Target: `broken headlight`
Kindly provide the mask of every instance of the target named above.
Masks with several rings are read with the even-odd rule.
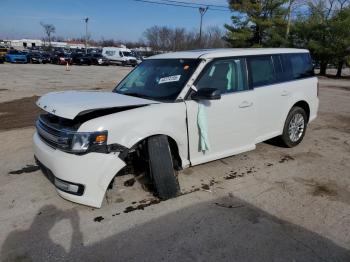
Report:
[[[88,151],[97,147],[105,146],[107,143],[107,131],[104,131],[100,132],[78,132],[73,135],[71,142],[71,151],[74,153],[83,153]]]

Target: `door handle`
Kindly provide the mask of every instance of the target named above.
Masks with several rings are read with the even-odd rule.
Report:
[[[290,93],[288,91],[284,90],[283,90],[281,94],[281,96],[288,96]]]
[[[239,106],[239,108],[244,108],[249,107],[253,105],[253,102],[243,101]]]

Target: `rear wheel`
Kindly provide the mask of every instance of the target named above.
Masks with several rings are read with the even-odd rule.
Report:
[[[150,175],[155,187],[156,193],[159,198],[164,199],[169,199],[175,197],[179,195],[180,189],[173,165],[173,161],[167,136],[161,135],[157,135],[159,136],[154,136],[148,139],[148,151],[149,161]]]
[[[293,107],[290,111],[287,117],[284,127],[283,133],[281,137],[281,139],[284,145],[291,148],[297,145],[302,141],[306,131],[307,125],[307,117],[306,113],[304,109],[300,107]]]

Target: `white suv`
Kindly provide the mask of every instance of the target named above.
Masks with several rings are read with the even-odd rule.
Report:
[[[318,107],[318,82],[314,74],[309,52],[301,49],[215,49],[213,50],[198,50],[157,55],[145,60],[122,80],[112,92],[94,92],[74,91],[50,93],[41,97],[36,104],[48,113],[40,115],[36,123],[37,131],[34,136],[35,157],[44,172],[54,185],[61,196],[72,201],[100,208],[107,188],[113,184],[114,177],[122,174],[125,167],[142,167],[153,183],[159,197],[165,199],[177,196],[180,190],[175,171],[181,169],[255,149],[257,143],[279,136],[285,146],[292,147],[300,143],[305,134],[307,124],[316,118]]]

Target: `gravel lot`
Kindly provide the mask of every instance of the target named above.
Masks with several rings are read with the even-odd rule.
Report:
[[[67,72],[63,66],[49,65],[20,65],[2,64],[0,68],[0,223],[0,261],[114,261],[314,261],[350,261],[350,80],[320,78],[320,104],[319,117],[309,126],[303,143],[292,149],[282,148],[263,142],[253,151],[184,170],[178,176],[184,194],[176,199],[160,202],[142,188],[140,181],[124,184],[131,176],[120,177],[116,181],[116,188],[109,192],[101,209],[94,209],[69,202],[59,197],[52,186],[34,164],[32,148],[33,122],[39,111],[33,105],[36,97],[51,91],[72,89],[109,90],[132,68],[115,67],[74,66]]]

